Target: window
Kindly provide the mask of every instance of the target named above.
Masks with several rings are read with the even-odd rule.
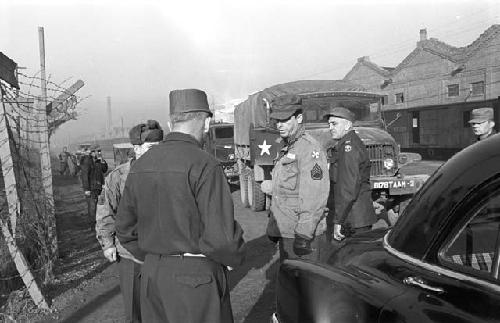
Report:
[[[474,213],[473,217],[459,230],[458,234],[454,237],[441,254],[441,258],[459,270],[476,275],[485,277],[491,279],[498,279],[498,266],[494,266],[494,260],[498,255],[499,250],[498,243],[500,236],[500,195],[497,191],[495,195],[491,196],[481,203]]]
[[[480,95],[484,94],[485,90],[484,81],[479,81],[481,82],[477,82],[471,83],[471,95]]]
[[[381,104],[383,105],[387,105],[388,103],[388,97],[387,95],[383,95],[381,99]]]
[[[404,94],[402,93],[397,93],[395,94],[396,104],[401,103],[405,102],[404,101]]]
[[[227,139],[232,138],[234,137],[233,128],[232,126],[228,127],[215,127],[215,137],[219,139]]]
[[[304,114],[306,122],[309,122],[321,120],[321,118],[318,118],[318,111],[313,109],[306,109]]]
[[[448,97],[454,97],[459,96],[459,84],[452,84],[447,86],[448,88]]]

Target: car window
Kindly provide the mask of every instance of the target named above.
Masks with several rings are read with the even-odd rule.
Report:
[[[469,221],[461,227],[459,231],[447,246],[440,254],[441,260],[450,265],[456,270],[473,275],[491,278],[498,279],[498,266],[493,265],[498,258],[498,251],[500,240],[500,191],[483,200],[479,206],[472,211],[473,215]]]

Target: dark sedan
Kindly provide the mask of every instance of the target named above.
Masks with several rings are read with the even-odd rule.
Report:
[[[295,322],[418,322],[500,322],[500,282],[499,278],[500,256],[500,134],[475,144],[458,153],[438,169],[415,196],[391,231],[377,230],[351,238],[324,263],[315,263],[298,260],[286,260],[280,267],[277,285],[277,311],[272,320],[282,323]]]

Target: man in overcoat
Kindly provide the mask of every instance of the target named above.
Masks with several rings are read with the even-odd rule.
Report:
[[[230,189],[221,165],[217,160],[202,149],[203,134],[208,131],[212,114],[210,110],[205,92],[195,89],[170,91],[170,109],[171,131],[162,143],[152,148],[132,166],[126,182],[116,221],[117,235],[121,244],[134,255],[142,253],[146,254],[141,276],[141,314],[144,322],[173,322],[228,323],[233,322],[227,273],[229,267],[241,265],[244,255],[243,231],[234,218],[234,207]]]

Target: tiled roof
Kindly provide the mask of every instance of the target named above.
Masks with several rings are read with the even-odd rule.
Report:
[[[497,35],[500,34],[500,24],[494,24],[482,33],[477,39],[467,46],[463,47],[456,47],[448,44],[435,38],[431,38],[427,40],[419,41],[417,47],[394,68],[381,67],[369,61],[365,60],[358,61],[358,62],[355,66],[360,63],[370,67],[386,77],[399,71],[411,61],[414,56],[423,50],[445,58],[459,65],[464,64],[475,53]],[[353,71],[352,69],[346,76]]]
[[[370,61],[368,57],[362,57],[358,59],[358,61],[353,67],[346,75],[343,80],[347,80],[349,75],[353,72],[354,72],[355,68],[360,65],[363,65],[373,70],[382,76],[386,77],[390,76],[391,72],[395,69],[392,67],[382,67]]]

